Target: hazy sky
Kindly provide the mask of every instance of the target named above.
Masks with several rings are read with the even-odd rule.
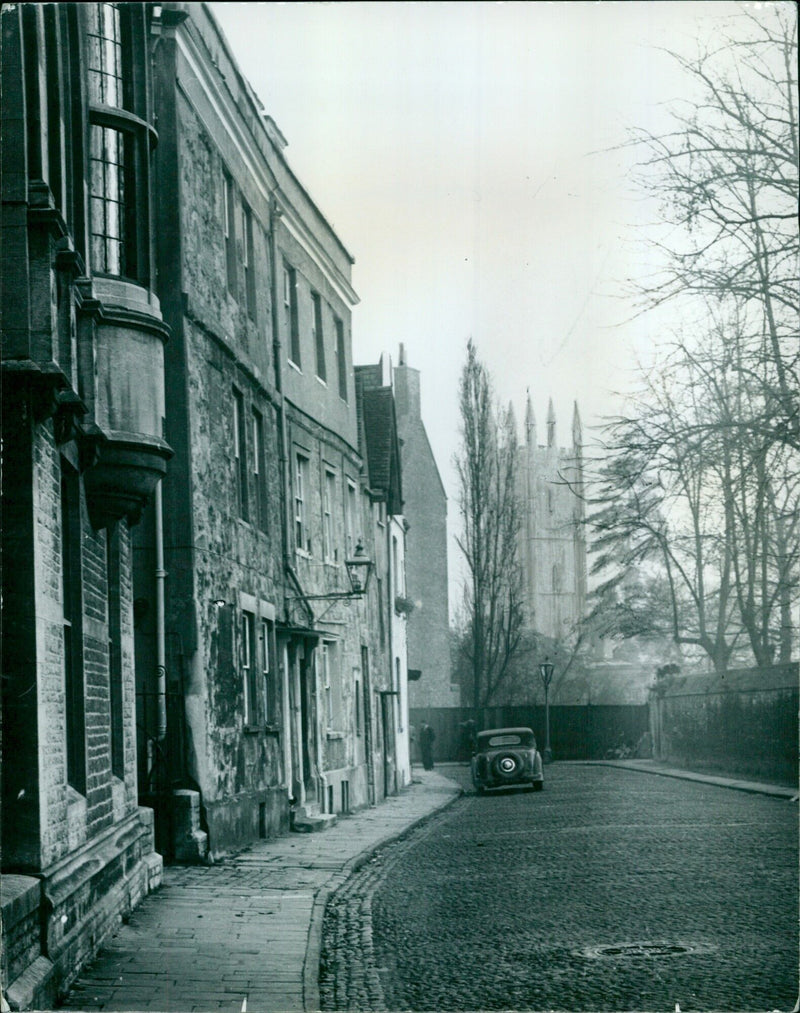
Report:
[[[612,392],[628,385],[634,360],[662,336],[667,319],[627,322],[632,306],[622,297],[624,280],[644,269],[642,244],[655,211],[633,188],[628,173],[635,158],[630,150],[610,150],[624,142],[627,128],[665,126],[665,103],[688,96],[689,83],[661,48],[694,54],[698,38],[709,40],[718,22],[760,5],[696,0],[605,3],[211,3],[243,72],[286,137],[288,161],[356,260],[352,279],[362,302],[353,311],[354,358],[357,363],[374,362],[386,351],[396,363],[399,343],[404,342],[408,364],[421,370],[423,416],[450,499],[451,529],[457,524],[457,493],[452,465],[458,430],[457,383],[468,337],[473,336],[503,401],[513,401],[520,424],[529,388],[542,438],[549,396],[555,404],[559,444],[568,443],[573,402],[577,400],[587,429],[616,408]]]

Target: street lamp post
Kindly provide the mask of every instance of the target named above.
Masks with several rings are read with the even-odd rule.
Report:
[[[544,763],[549,763],[552,758],[552,751],[550,745],[549,706],[549,688],[552,680],[554,669],[554,665],[549,662],[549,658],[546,657],[544,662],[539,665],[539,673],[544,687],[545,695],[545,745],[542,757]]]

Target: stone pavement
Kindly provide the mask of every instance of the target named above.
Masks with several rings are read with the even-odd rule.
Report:
[[[706,783],[747,792],[786,798],[794,801],[798,800],[798,788],[768,782],[748,780],[729,776],[718,775],[672,767],[660,761],[644,759],[621,760],[575,761],[587,765],[601,765],[614,766],[669,777]]]
[[[145,899],[76,982],[62,1007],[75,1010],[242,1011],[253,1013],[320,1009],[318,975],[324,910],[328,898],[379,846],[395,839],[460,795],[462,788],[441,773],[414,768],[414,784],[379,805],[340,819],[323,833],[289,835],[259,843],[215,866],[166,866],[162,888]]]
[[[379,805],[340,820],[324,833],[296,834],[258,843],[221,863],[209,866],[168,866],[162,888],[145,899],[76,982],[63,1007],[71,1010],[227,1011],[231,1013],[318,1010],[320,1006],[318,972],[326,901],[380,846],[398,837],[457,798],[462,789],[447,777],[448,768],[468,765],[443,763],[430,773],[414,767],[414,785]],[[798,789],[683,770],[649,760],[603,760],[576,763],[614,766],[794,799]]]

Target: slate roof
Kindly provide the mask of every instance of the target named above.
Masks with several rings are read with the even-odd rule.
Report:
[[[386,499],[388,514],[401,514],[403,505],[399,446],[394,399],[392,387],[380,385],[381,371],[379,366],[355,366],[356,391],[360,449],[367,463],[369,485],[371,490]]]

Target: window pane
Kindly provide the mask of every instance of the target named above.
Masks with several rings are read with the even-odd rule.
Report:
[[[90,101],[97,104],[123,107],[122,56],[122,38],[120,14],[117,4],[106,3],[88,5],[89,28],[88,32],[89,44],[89,83]]]
[[[134,276],[136,271],[135,244],[135,228],[129,230],[128,223],[132,220],[133,203],[134,137],[116,129],[93,124],[91,130],[90,184],[91,192],[92,265],[97,272],[117,275]]]
[[[343,400],[347,401],[347,372],[345,354],[344,327],[342,320],[336,319],[336,342],[338,374],[339,395]]]
[[[322,308],[320,295],[316,293],[312,293],[312,335],[316,353],[316,373],[319,378],[323,380],[327,379],[325,356],[324,340],[322,322]]]

